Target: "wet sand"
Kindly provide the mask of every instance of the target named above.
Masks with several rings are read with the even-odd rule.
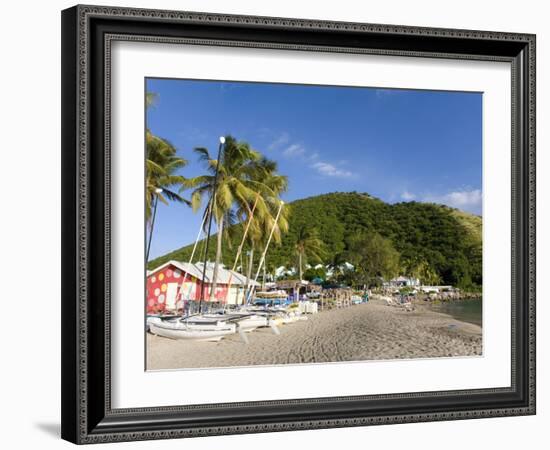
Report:
[[[309,315],[307,320],[280,326],[280,335],[275,335],[270,328],[258,329],[248,334],[249,344],[244,343],[238,334],[229,336],[218,342],[201,342],[185,340],[172,340],[147,333],[147,366],[148,370],[285,364],[351,361],[469,356],[478,356],[482,354],[482,338],[481,327],[454,319],[448,315],[432,311],[422,306],[417,306],[414,311],[406,311],[400,307],[388,306],[382,300],[372,300],[368,303]]]

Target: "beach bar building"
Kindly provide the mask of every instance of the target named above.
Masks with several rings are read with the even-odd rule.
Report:
[[[147,272],[146,294],[147,312],[154,313],[181,309],[185,300],[200,301],[203,263],[192,264],[171,260],[154,269]],[[218,271],[215,296],[215,301],[228,304],[243,304],[246,286],[246,277],[238,272],[228,270],[220,264]],[[205,276],[204,301],[210,301],[214,263],[207,263]],[[259,285],[250,279],[250,287]]]
[[[320,291],[323,289],[321,287],[313,284],[305,280],[299,280],[295,279],[293,280],[280,280],[276,282],[276,287],[278,290],[282,290],[286,292],[290,295],[296,300],[297,296],[307,293],[305,292]]]

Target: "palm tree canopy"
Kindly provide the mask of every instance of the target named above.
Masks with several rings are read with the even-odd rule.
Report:
[[[180,202],[190,204],[190,202],[185,199],[180,195],[179,191],[186,181],[185,177],[177,174],[177,171],[187,165],[187,161],[183,158],[177,155],[177,149],[167,140],[156,136],[148,130],[146,132],[146,220],[150,221],[153,200],[156,196],[162,202],[166,204],[170,201]],[[158,191],[162,188],[162,192]]]
[[[252,149],[248,143],[238,141],[231,136],[227,136],[219,161],[212,157],[208,149],[200,147],[195,149],[200,160],[204,161],[208,173],[189,180],[185,183],[184,188],[192,188],[191,202],[194,210],[198,210],[201,206],[203,198],[212,194],[214,186],[216,169],[218,169],[218,178],[212,208],[212,212],[217,222],[225,215],[229,214],[234,209],[235,218],[240,219],[249,215],[259,193],[260,196],[254,213],[254,217],[267,217],[273,210],[273,205],[282,189],[286,188],[286,177],[274,174],[272,171],[276,164],[261,157],[260,153]]]
[[[158,93],[151,92],[147,92],[145,97],[146,107],[148,108],[152,106],[156,105],[159,97]]]
[[[273,239],[276,243],[280,243],[282,233],[288,231],[288,224],[289,208],[285,203],[282,208],[276,224],[275,220],[281,204],[280,194],[286,191],[288,184],[287,176],[277,174],[277,162],[263,158],[255,164],[255,177],[258,200],[262,200],[266,207],[266,210],[259,212],[254,211],[247,236],[247,240],[250,246],[254,247],[256,243],[264,243],[270,233],[272,228],[274,227]],[[254,202],[242,205],[237,208],[236,213],[237,218],[243,222],[249,218],[256,202],[256,197]]]
[[[220,150],[219,160],[212,157],[207,148],[199,147],[194,150],[206,167],[206,174],[188,180],[183,188],[192,188],[191,203],[195,211],[199,209],[205,196],[209,197],[209,206],[205,211],[206,215],[212,214],[205,223],[214,218],[218,227],[217,246],[211,293],[211,300],[213,300],[216,283],[217,270],[221,260],[222,239],[232,227],[226,226],[238,221],[253,218],[250,224],[251,235],[258,239],[262,237],[258,230],[277,226],[278,233],[288,225],[285,218],[279,225],[275,224],[274,213],[275,207],[278,211],[281,202],[278,194],[287,187],[287,179],[276,173],[277,163],[264,158],[246,142],[238,141],[233,136],[226,136],[224,145]]]
[[[297,233],[295,245],[296,253],[303,256],[305,259],[310,258],[317,261],[322,262],[322,260],[325,255],[325,246],[323,242],[320,238],[316,228],[310,228],[303,226],[297,230]]]

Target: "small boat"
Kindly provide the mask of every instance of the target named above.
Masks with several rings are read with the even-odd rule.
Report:
[[[284,324],[284,317],[280,316],[274,316],[270,318],[268,322],[270,326],[279,326]]]
[[[251,315],[249,316],[245,316],[238,319],[237,322],[238,328],[245,332],[250,332],[258,328],[264,327],[268,326],[268,321],[267,317],[259,315]]]
[[[275,334],[279,334],[277,327],[284,324],[284,319],[286,314],[282,310],[273,308],[251,306],[246,308],[239,311],[239,313],[245,313],[250,314],[254,317],[259,319],[253,319],[259,323],[258,328],[265,327],[269,327],[273,330]],[[244,325],[246,327],[246,321]]]
[[[150,324],[152,323],[156,323],[160,322],[164,320],[169,320],[177,318],[181,316],[171,314],[167,315],[161,314],[147,314],[146,319],[146,331],[150,331]]]
[[[268,326],[268,320],[266,316],[257,314],[252,314],[248,312],[232,312],[228,313],[212,314],[207,314],[203,317],[215,319],[223,318],[223,320],[237,325],[238,330],[246,332],[250,332],[258,328]]]
[[[229,323],[223,320],[217,320],[201,316],[193,317],[164,320],[154,320],[149,323],[150,332],[157,335],[173,339],[187,339],[201,341],[219,341],[224,337],[228,335],[233,334],[237,331],[237,327],[235,323]]]
[[[297,320],[294,315],[294,313],[288,312],[286,309],[277,307],[273,307],[269,308],[265,308],[254,310],[256,314],[265,315],[268,319],[268,326],[275,325],[277,326],[291,323]]]

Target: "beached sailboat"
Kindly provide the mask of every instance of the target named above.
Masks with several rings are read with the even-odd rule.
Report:
[[[231,287],[236,267],[240,256],[242,252],[246,237],[249,229],[261,194],[257,193],[251,212],[245,227],[241,242],[237,250],[232,269],[229,271],[230,275],[228,282],[228,287],[226,291],[226,295],[223,302],[224,306],[223,310],[216,313],[205,314],[204,317],[217,318],[223,317],[223,319],[236,324],[238,332],[246,343],[247,339],[243,333],[248,333],[258,328],[267,327],[271,327],[276,335],[280,332],[276,329],[276,324],[271,320],[270,316],[263,311],[259,314],[252,311],[245,307],[238,310],[228,311],[225,308],[227,304],[227,296]],[[256,278],[251,285],[254,286],[257,284]],[[273,227],[275,227],[278,217],[277,218]]]
[[[252,331],[258,328],[268,326],[268,321],[265,315],[260,315],[246,310],[240,311],[236,310],[231,312],[225,311],[204,314],[199,316],[206,319],[221,320],[231,323],[235,323],[237,325],[237,329],[241,331],[248,332]]]
[[[169,314],[171,315],[157,314],[147,314],[146,319],[146,331],[150,331],[150,326],[152,323],[156,323],[160,322],[164,320],[172,320],[180,317],[181,316]]]
[[[237,331],[237,327],[235,323],[230,323],[224,320],[218,320],[198,316],[200,317],[181,318],[164,320],[162,319],[153,321],[149,323],[150,332],[160,336],[172,339],[190,339],[200,341],[218,341],[228,335],[233,334]]]
[[[248,311],[230,311],[223,310],[217,313],[202,313],[202,304],[204,300],[204,289],[206,273],[208,249],[213,214],[212,210],[215,197],[215,189],[218,173],[217,165],[214,182],[214,186],[207,211],[204,218],[208,217],[208,230],[205,242],[206,247],[204,252],[205,258],[203,265],[199,311],[197,315],[165,320],[161,317],[151,319],[148,323],[149,330],[154,334],[174,339],[190,339],[210,341],[217,341],[230,334],[238,333],[244,341],[248,341],[244,333],[252,331],[260,327],[270,326],[277,335],[276,325],[285,318],[277,318],[277,324],[271,314],[258,314]],[[265,261],[265,256],[284,203],[281,201],[277,215],[260,262],[260,268]],[[252,213],[247,224],[239,250],[235,259],[234,269],[239,256],[259,198],[257,193]],[[233,273],[233,269],[229,278],[227,292],[230,290]],[[200,230],[191,257],[190,264],[201,232]],[[221,137],[218,155],[219,159],[223,141]],[[257,284],[258,272],[253,283]],[[202,231],[205,222],[200,226]],[[228,303],[226,296],[224,303]]]
[[[218,166],[216,170],[214,185],[206,214],[204,216],[190,260],[191,264],[206,218],[208,218],[208,229],[206,240],[205,259],[202,272],[201,291],[199,314],[184,317],[172,318],[167,319],[162,317],[148,319],[147,324],[151,333],[161,336],[173,339],[190,339],[202,341],[218,341],[226,336],[237,332],[237,321],[230,320],[224,316],[214,317],[209,317],[201,313],[200,308],[204,298],[204,289],[207,263],[206,259],[208,252],[208,244],[210,239],[215,191],[218,175]],[[220,143],[218,151],[218,161],[219,161],[222,148],[225,142],[225,138],[220,136]],[[180,290],[180,296],[183,289],[184,282],[182,282]]]

